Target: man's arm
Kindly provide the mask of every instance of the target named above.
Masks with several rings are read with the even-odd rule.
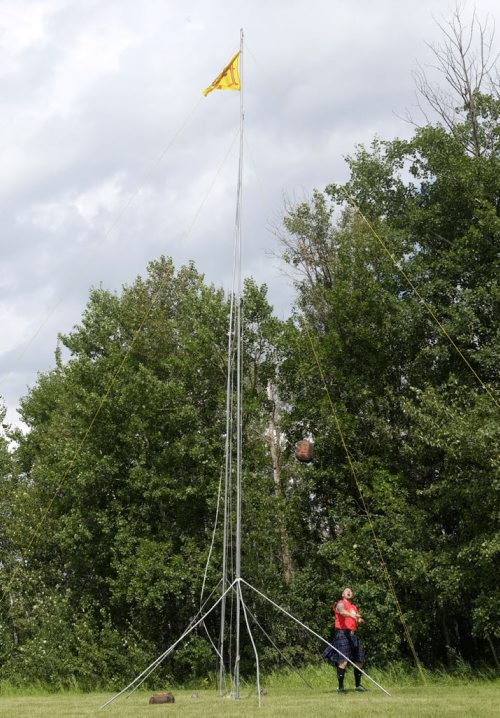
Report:
[[[351,617],[356,618],[360,617],[358,613],[353,609],[352,609],[348,611],[346,610],[343,602],[339,601],[336,606],[336,609],[339,614],[345,617]]]
[[[358,624],[364,623],[364,618],[357,612],[353,608],[349,611],[346,610],[343,602],[339,601],[336,607],[339,614],[345,617],[350,617],[355,618]]]

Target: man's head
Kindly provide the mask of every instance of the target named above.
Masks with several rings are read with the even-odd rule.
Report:
[[[352,599],[353,595],[351,588],[347,587],[345,587],[342,592],[342,598],[349,601]]]

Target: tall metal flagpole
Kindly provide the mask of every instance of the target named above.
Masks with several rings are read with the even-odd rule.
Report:
[[[231,577],[241,576],[241,481],[242,447],[241,420],[242,413],[241,390],[242,377],[241,354],[241,307],[242,289],[241,270],[242,266],[241,249],[242,166],[243,158],[243,106],[242,73],[243,29],[240,33],[239,71],[240,79],[240,139],[234,243],[233,272],[228,335],[228,351],[227,356],[228,364],[226,406],[225,477],[222,580],[222,592],[224,596],[221,605],[219,644],[219,695],[223,695],[225,677],[224,654],[226,607],[225,589],[228,584],[229,547],[231,523],[231,506],[233,495],[232,473],[233,469],[232,456],[233,441],[236,437],[236,523],[235,538],[236,548]],[[239,672],[240,616],[241,596],[239,584],[236,584],[236,655],[234,673],[234,695],[239,698]],[[236,344],[236,386],[234,386],[233,353]],[[233,415],[233,390],[236,395],[236,411]]]
[[[227,594],[232,590],[236,596],[235,629],[234,697],[240,699],[240,621],[242,612],[255,655],[257,675],[257,687],[259,706],[261,701],[258,652],[251,632],[242,590],[243,583],[310,633],[328,645],[348,662],[353,662],[311,629],[242,578],[241,571],[242,424],[242,239],[241,234],[244,111],[243,98],[243,28],[240,32],[239,74],[240,78],[240,139],[234,249],[233,278],[228,337],[228,369],[226,411],[226,447],[224,505],[223,561],[222,572],[222,592],[220,597],[198,620],[196,616],[183,634],[147,668],[127,686],[102,705],[101,710],[132,688],[134,692],[144,681],[191,632],[204,622],[205,618],[221,603],[221,612],[219,663],[219,690],[222,694],[224,676],[224,652],[226,601]],[[233,472],[232,451],[234,436],[236,436],[236,511],[235,543],[234,572],[229,580],[229,543],[232,525],[231,518],[231,502],[233,494],[232,476]],[[236,386],[233,387],[234,374],[232,360],[236,343]],[[360,671],[385,693],[385,689],[363,671]],[[236,396],[236,412],[233,416],[233,391],[234,387]]]
[[[236,233],[238,290],[236,311],[237,353],[236,402],[236,500],[235,575],[236,584],[235,639],[235,666],[234,670],[235,692],[235,698],[240,699],[240,637],[241,587],[240,581],[241,575],[241,486],[242,464],[242,355],[241,349],[242,327],[242,259],[241,222],[243,162],[243,135],[244,125],[243,94],[244,90],[243,73],[243,29],[240,29],[240,51],[239,62],[240,84],[240,139],[236,215]]]
[[[228,585],[228,557],[229,535],[229,520],[230,514],[229,507],[231,487],[231,479],[232,465],[231,458],[232,436],[232,406],[233,372],[232,367],[234,323],[236,253],[233,263],[233,273],[229,320],[228,335],[227,366],[226,409],[225,467],[224,472],[224,505],[222,568],[222,586],[219,647],[219,696],[223,696],[225,675],[224,658],[225,625],[226,615],[226,589]]]

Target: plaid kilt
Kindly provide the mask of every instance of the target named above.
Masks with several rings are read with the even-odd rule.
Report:
[[[326,646],[322,653],[322,657],[331,663],[335,665],[344,661],[343,655],[355,663],[365,663],[365,657],[364,650],[360,640],[356,633],[337,629],[334,634],[330,637],[329,641],[340,653],[329,646]]]

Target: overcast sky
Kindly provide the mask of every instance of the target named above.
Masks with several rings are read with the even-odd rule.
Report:
[[[144,272],[148,261],[162,254],[172,256],[177,266],[193,259],[209,281],[228,289],[231,270],[238,150],[239,92],[215,92],[204,98],[201,93],[238,49],[240,26],[245,32],[244,79],[246,113],[243,230],[245,274],[267,283],[278,316],[286,316],[294,292],[277,259],[272,227],[283,213],[283,197],[299,200],[309,196],[313,188],[347,178],[343,157],[358,143],[369,143],[375,134],[387,139],[411,134],[411,127],[399,118],[415,105],[412,70],[433,60],[426,43],[440,39],[436,21],[449,17],[455,5],[447,0],[209,0],[0,0],[0,323],[0,393],[8,407],[8,421],[16,423],[19,400],[36,381],[37,373],[53,367],[57,335],[78,323],[92,285],[116,290]],[[476,0],[478,17],[499,20],[500,6],[496,0]]]

